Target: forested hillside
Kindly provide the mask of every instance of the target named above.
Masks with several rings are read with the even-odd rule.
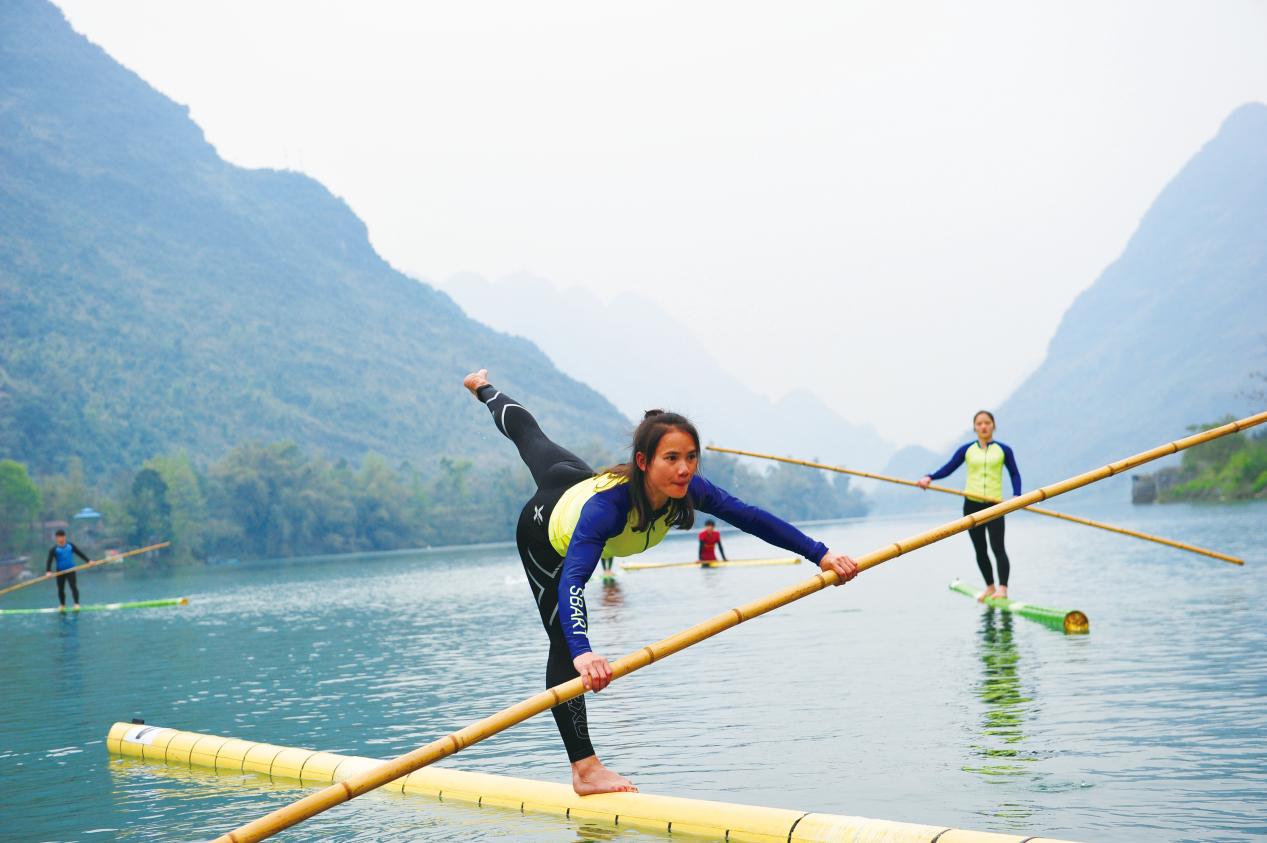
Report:
[[[319,183],[299,173],[242,169],[221,160],[186,112],[71,29],[59,10],[42,0],[0,3],[0,370],[0,554],[41,549],[49,529],[89,505],[105,515],[92,537],[93,549],[171,538],[170,559],[295,555],[509,539],[531,481],[511,447],[459,381],[478,365],[537,414],[548,433],[599,467],[619,457],[633,425],[597,392],[560,372],[535,345],[472,320],[444,293],[395,271],[371,247],[364,223]],[[845,486],[816,485],[812,500],[793,475],[768,479],[710,460],[745,495],[794,519],[856,513],[862,504]]]
[[[1267,369],[1267,134],[1267,105],[1249,104],[1231,114],[1217,133],[1162,190],[1117,260],[1070,307],[1051,342],[1045,361],[997,411],[1001,439],[1015,448],[1027,489],[1049,483],[1187,435],[1189,426],[1264,408],[1246,394],[1253,372]],[[1088,492],[1129,499],[1128,481],[1118,480],[1095,485]]]
[[[76,456],[90,475],[135,468],[154,455],[184,448],[197,462],[216,459],[241,442],[290,440],[336,457],[359,459],[371,451],[424,468],[443,456],[504,455],[480,409],[460,386],[460,377],[476,365],[489,366],[503,385],[530,403],[569,442],[612,446],[628,427],[613,406],[589,388],[563,375],[529,342],[498,333],[466,317],[447,295],[396,272],[373,251],[364,224],[322,185],[298,173],[241,169],[220,159],[186,112],[72,30],[56,8],[39,0],[0,3],[0,304],[0,454],[21,460],[39,474],[62,469]]]

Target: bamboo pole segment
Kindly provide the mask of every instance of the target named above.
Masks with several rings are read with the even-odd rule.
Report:
[[[15,609],[0,609],[0,616],[28,614],[47,614],[58,613],[75,614],[81,612],[110,611],[124,609],[138,609],[188,605],[188,598],[184,597],[141,601],[83,605],[76,609],[68,610],[63,607],[54,607]]]
[[[255,843],[344,802],[375,789],[492,736],[586,692],[579,677],[535,695],[399,757],[324,788],[215,839],[214,843]],[[1267,422],[1267,411],[1169,443],[1033,491],[892,544],[855,559],[860,572],[1026,506],[1090,484],[1192,446]],[[834,571],[827,570],[807,580],[728,611],[628,655],[612,663],[613,679],[623,677],[735,626],[840,582]]]
[[[671,568],[689,567],[706,568],[735,567],[753,567],[800,564],[800,557],[785,557],[783,558],[705,561],[696,560],[673,562],[621,563],[620,567],[624,570],[632,571]]]
[[[982,599],[983,590],[974,590],[957,579],[949,584],[949,589],[979,601],[986,607],[1016,614],[1067,634],[1089,634],[1089,621],[1085,614],[1078,610],[1067,610],[1036,606],[1030,603],[992,596]]]
[[[639,563],[620,563],[621,570],[627,570],[631,571],[686,567],[697,567],[700,563],[694,560],[689,561],[667,562]]]
[[[896,821],[642,793],[615,793],[579,797],[569,785],[433,766],[419,770],[392,784],[391,792],[506,810],[505,819],[534,813],[624,829],[630,828],[677,837],[749,843],[827,843],[845,840],[899,843],[1062,843],[1046,838],[958,829]],[[201,769],[227,775],[224,791],[240,793],[242,785],[290,779],[306,785],[334,783],[382,762],[377,759],[280,746],[136,723],[115,722],[106,737],[107,750],[115,757],[143,764],[151,776],[163,764],[183,772]]]
[[[1026,511],[1162,544],[1239,565],[1245,564],[1242,559],[1182,542],[1055,511],[1034,506],[1024,507]],[[913,487],[920,488],[918,483],[900,478],[849,469],[842,467],[769,454],[708,445],[707,450],[723,453],[747,456],[826,470]],[[930,490],[964,497],[969,497],[963,490],[931,484],[926,488]],[[997,499],[982,499],[992,503],[999,503]]]
[[[118,562],[125,558],[170,546],[170,541],[156,544],[136,549],[123,553],[106,557],[102,559],[90,561],[65,570],[53,572],[52,577],[36,577],[16,584],[0,590],[0,596],[42,582],[71,573],[75,573],[106,564]]]

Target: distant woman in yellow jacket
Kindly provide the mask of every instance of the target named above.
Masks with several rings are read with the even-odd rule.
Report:
[[[965,516],[985,509],[1002,500],[1002,471],[1005,466],[1010,474],[1013,496],[1021,495],[1021,478],[1012,449],[1005,444],[994,440],[995,420],[991,412],[981,409],[974,415],[973,424],[978,439],[959,447],[944,466],[919,480],[918,484],[925,489],[933,480],[945,478],[966,462],[968,468],[964,491],[966,495],[963,507]],[[1004,546],[1005,520],[1000,517],[984,525],[971,528],[969,534],[975,550],[977,563],[987,586],[979,600],[992,596],[1006,598],[1011,565]],[[996,587],[987,547],[987,536],[998,567],[998,583]]]

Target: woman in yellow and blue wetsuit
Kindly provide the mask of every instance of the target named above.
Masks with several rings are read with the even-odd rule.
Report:
[[[499,431],[515,444],[538,489],[522,510],[516,530],[517,547],[542,621],[550,641],[546,676],[547,688],[580,676],[587,689],[599,692],[613,680],[610,663],[591,649],[584,589],[601,556],[631,556],[658,544],[671,527],[691,528],[696,509],[713,514],[770,543],[800,555],[838,574],[842,583],[856,576],[858,566],[847,556],[836,553],[775,516],[736,499],[697,473],[700,449],[698,432],[684,416],[657,410],[649,411],[635,431],[630,461],[596,474],[583,460],[548,439],[528,410],[488,383],[486,369],[467,375],[463,384],[488,408]],[[551,709],[571,763],[574,790],[580,795],[637,790],[629,780],[601,764],[590,741],[584,695]]]
[[[975,414],[973,424],[978,439],[959,447],[945,465],[917,481],[924,489],[934,480],[946,477],[963,464],[967,464],[963,513],[967,515],[983,510],[1002,500],[1002,470],[1006,467],[1009,473],[1014,497],[1021,495],[1021,479],[1012,448],[993,439],[995,420],[991,412],[982,409]],[[1010,571],[1010,563],[1004,544],[1005,527],[1004,518],[1000,517],[984,525],[971,528],[969,534],[975,551],[977,563],[987,586],[979,600],[994,596],[1006,598]],[[998,567],[998,583],[996,587],[987,547],[987,536]]]

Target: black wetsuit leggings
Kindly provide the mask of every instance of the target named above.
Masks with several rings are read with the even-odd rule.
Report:
[[[73,597],[73,603],[79,604],[79,595],[76,578],[77,573],[69,573],[56,578],[58,591],[59,604],[65,605],[65,589],[67,584],[69,584]]]
[[[546,672],[546,687],[551,687],[575,678],[579,675],[574,666],[558,615],[558,590],[563,560],[550,543],[548,529],[551,513],[563,493],[573,485],[594,475],[593,471],[583,460],[549,440],[528,411],[512,399],[490,386],[479,389],[479,398],[486,404],[498,429],[515,444],[523,461],[527,465],[538,488],[521,512],[516,531],[517,546],[531,590],[550,643]],[[551,710],[571,762],[592,756],[595,752],[589,738],[585,698],[581,695]]]
[[[995,584],[990,558],[987,552],[987,535],[997,563],[999,584],[1007,588],[1010,571],[1010,564],[1004,544],[1005,519],[1001,517],[981,526],[970,528],[968,532],[975,550],[977,564],[987,585],[991,586]],[[988,508],[994,503],[974,501],[964,498],[963,515],[969,515]]]

